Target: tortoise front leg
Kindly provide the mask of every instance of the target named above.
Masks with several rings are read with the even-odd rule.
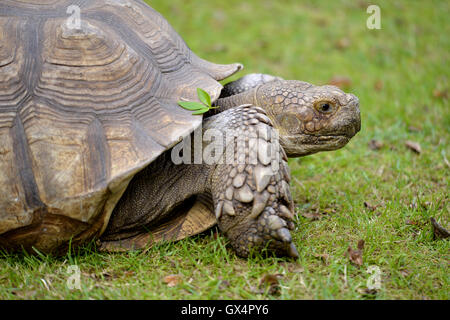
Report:
[[[245,105],[230,109],[210,118],[206,121],[204,129],[220,129],[224,134],[224,140],[228,141],[222,159],[222,163],[216,164],[210,175],[211,188],[216,216],[220,230],[231,240],[231,244],[239,256],[247,257],[251,250],[260,250],[267,248],[279,255],[287,255],[293,257],[299,257],[289,231],[293,229],[294,208],[289,186],[290,176],[287,164],[287,158],[277,139],[276,133],[269,118],[265,115],[265,111],[260,108],[249,105]]]

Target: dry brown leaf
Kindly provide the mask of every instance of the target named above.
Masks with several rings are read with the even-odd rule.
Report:
[[[340,38],[335,44],[335,46],[336,48],[341,50],[346,49],[349,47],[350,47],[351,43],[350,39],[346,37],[342,38]]]
[[[408,129],[409,132],[420,132],[423,130],[419,127],[413,126],[409,126]]]
[[[371,150],[377,150],[381,149],[384,145],[382,142],[374,139],[373,139],[369,141],[368,145]]]
[[[323,254],[319,254],[313,253],[313,256],[317,258],[320,258],[325,265],[328,265],[329,255],[325,253]]]
[[[35,290],[31,290],[27,291],[27,290],[22,291],[14,290],[10,292],[12,293],[12,294],[22,299],[31,299],[31,298],[36,296],[37,291]]]
[[[411,272],[406,269],[401,269],[403,270],[399,270],[400,274],[404,277],[407,277]]]
[[[212,235],[214,239],[215,240],[216,240],[220,237],[220,233],[216,230],[217,231],[214,231]]]
[[[373,288],[374,289],[364,288],[358,288],[357,290],[361,295],[366,296],[373,296],[377,294],[378,292],[377,290]]]
[[[364,240],[359,240],[358,245],[358,249],[354,250],[352,248],[349,244],[349,246],[345,255],[347,256],[352,263],[358,266],[361,266],[363,263],[363,259],[362,255],[363,255],[364,244]]]
[[[329,25],[329,23],[328,19],[327,19],[323,17],[318,17],[313,20],[316,25],[318,25],[318,26],[323,28]]]
[[[130,271],[124,271],[124,276],[129,277],[135,275],[135,273],[136,272],[132,271],[128,270]]]
[[[367,8],[370,4],[369,2],[365,1],[358,1],[358,4],[359,8],[366,10]]]
[[[408,219],[406,219],[405,223],[408,225],[418,225],[418,222]]]
[[[352,83],[351,79],[349,77],[343,76],[335,76],[331,78],[328,83],[329,85],[333,85],[338,87],[342,89],[345,89],[351,87]]]
[[[407,147],[418,154],[422,153],[421,152],[421,147],[419,143],[411,141],[409,141],[409,140],[405,142],[406,147]]]
[[[384,85],[383,81],[379,80],[377,81],[376,81],[374,85],[374,89],[377,91],[381,91],[383,89]]]
[[[365,208],[369,209],[370,211],[374,211],[376,210],[378,206],[377,205],[373,205],[366,201],[363,204]]]
[[[259,285],[259,289],[263,291],[264,292],[266,291],[268,286],[268,294],[272,295],[276,295],[280,293],[280,287],[279,280],[282,276],[281,274],[277,274],[271,275],[272,274],[267,274],[261,278]]]
[[[171,274],[173,275],[169,275],[163,278],[163,282],[167,284],[169,287],[173,287],[181,283],[182,281],[181,276],[179,275]]]
[[[436,239],[436,238],[441,239],[445,239],[449,237],[450,236],[450,232],[448,231],[443,227],[439,224],[437,222],[432,216],[430,219],[433,229],[433,238]]]
[[[448,94],[447,90],[443,90],[435,89],[433,91],[433,96],[436,98],[441,98],[446,99],[448,95]]]
[[[362,251],[364,249],[365,241],[362,239],[358,241],[358,249]]]

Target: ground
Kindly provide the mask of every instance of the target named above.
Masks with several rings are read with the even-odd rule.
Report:
[[[178,242],[158,245],[144,252],[109,254],[97,252],[92,244],[63,257],[16,255],[3,254],[0,258],[0,299],[315,299],[449,299],[449,240],[433,239],[430,216],[448,230],[450,223],[449,206],[450,134],[449,81],[450,30],[448,19],[450,6],[448,1],[293,1],[154,0],[148,2],[163,14],[199,56],[218,63],[242,62],[246,68],[239,76],[254,72],[264,72],[318,84],[335,83],[360,97],[362,124],[361,132],[342,150],[291,160],[292,190],[297,212],[296,228],[293,237],[300,254],[298,261],[278,258],[255,256],[247,260],[238,258],[229,247],[225,238],[213,231]],[[370,15],[365,11],[370,4],[377,4],[381,10],[381,29],[367,29],[366,21]],[[360,239],[365,241],[361,265],[345,256],[349,246],[355,250]],[[80,289],[71,288],[76,275],[67,268],[75,264],[80,270]],[[420,145],[420,154],[408,147],[407,140]]]

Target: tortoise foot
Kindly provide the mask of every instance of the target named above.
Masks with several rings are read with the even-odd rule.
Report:
[[[212,191],[216,216],[220,230],[231,240],[231,244],[239,256],[246,257],[253,251],[267,250],[281,256],[299,257],[289,230],[294,230],[294,216],[293,203],[289,187],[290,175],[286,156],[278,140],[278,135],[275,129],[271,126],[271,122],[262,109],[248,105],[243,105],[226,111],[215,117],[227,118],[225,134],[238,137],[227,144],[227,153],[231,144],[234,151],[234,162],[216,165],[212,178]]]

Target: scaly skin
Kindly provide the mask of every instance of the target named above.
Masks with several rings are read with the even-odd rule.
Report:
[[[237,254],[243,257],[248,256],[251,247],[257,249],[267,247],[279,255],[298,256],[297,252],[288,229],[293,229],[293,204],[288,184],[290,180],[287,158],[283,150],[277,145],[278,141],[269,139],[274,135],[271,121],[262,109],[247,104],[223,112],[206,120],[202,130],[216,129],[222,133],[226,147],[225,151],[234,150],[229,161],[225,158],[227,154],[222,154],[216,163],[188,164],[175,165],[170,158],[170,152],[164,153],[148,167],[136,174],[126,191],[115,208],[107,228],[102,237],[102,241],[114,241],[135,236],[150,229],[170,214],[173,209],[196,194],[207,194],[212,197],[219,228],[228,237]],[[276,148],[268,155],[262,152],[271,144]],[[254,161],[249,160],[254,151]],[[228,141],[227,137],[238,137]],[[209,144],[203,143],[204,150]],[[277,165],[274,170],[271,169],[273,164]]]
[[[219,228],[230,240],[233,247],[238,255],[246,258],[249,254],[251,249],[258,250],[267,248],[279,255],[298,256],[297,250],[293,244],[289,229],[293,229],[294,208],[289,186],[290,177],[287,158],[275,137],[275,133],[270,120],[263,109],[250,105],[243,105],[226,111],[208,119],[205,123],[207,128],[221,128],[225,135],[239,137],[226,145],[234,151],[232,163],[217,164],[211,176],[211,189]]]
[[[328,85],[322,86],[315,86],[305,82],[294,80],[277,80],[255,86],[251,89],[229,97],[219,99],[215,104],[221,108],[217,111],[221,112],[240,104],[254,104],[264,109],[273,122],[275,128],[279,130],[281,140],[281,144],[289,157],[299,157],[322,151],[336,150],[344,146],[361,129],[361,123],[358,98],[352,94],[348,94],[336,87]],[[329,109],[323,108],[327,103]]]
[[[136,231],[135,227],[154,223],[170,213],[175,204],[180,204],[194,194],[204,193],[212,196],[216,216],[220,230],[228,237],[237,254],[246,258],[251,251],[265,248],[279,255],[298,256],[289,231],[293,226],[294,209],[289,186],[290,177],[286,154],[292,158],[317,152],[342,148],[360,129],[359,101],[353,94],[347,94],[333,86],[314,86],[302,81],[273,80],[268,76],[255,75],[227,85],[227,90],[237,94],[219,99],[216,104],[220,106],[218,115],[211,113],[204,121],[203,130],[218,129],[224,134],[224,146],[232,146],[231,161],[197,165],[173,165],[165,154],[148,168],[137,174],[113,213],[108,229],[104,235],[104,239],[113,240]],[[158,198],[147,206],[133,205]],[[226,136],[235,136],[241,139],[226,140]],[[222,154],[220,158],[228,160],[229,154]],[[278,131],[280,140],[272,139]],[[274,148],[270,155],[265,151]],[[165,170],[154,169],[161,167]]]

